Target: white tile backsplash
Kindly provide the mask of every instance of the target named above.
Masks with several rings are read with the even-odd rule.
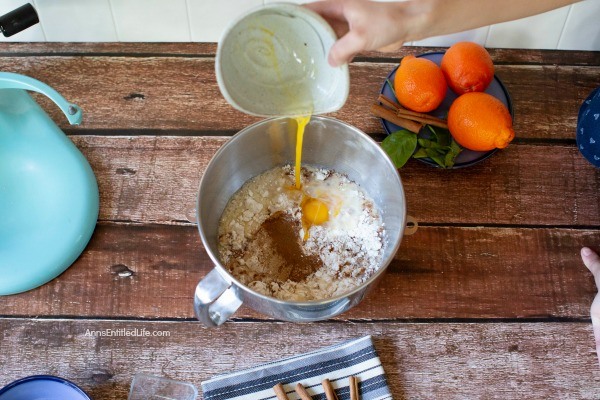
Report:
[[[248,10],[263,4],[263,0],[187,0],[192,37],[192,40],[198,42],[217,42],[223,31],[231,21]]]
[[[224,28],[235,18],[252,7],[277,0],[30,0],[39,12],[41,23],[10,38],[0,37],[0,41],[87,41],[96,42],[126,41],[145,42],[150,41],[171,42],[184,41],[217,42]],[[532,17],[453,34],[425,39],[411,44],[422,46],[449,46],[458,41],[473,41],[489,47],[592,50],[600,51],[600,25],[597,21],[600,14],[600,0],[586,0],[579,3]],[[27,0],[0,0],[0,14],[8,12],[27,2]],[[296,3],[305,3],[313,0],[289,0]]]
[[[498,48],[556,49],[569,12],[570,6],[566,6],[558,9],[537,15],[513,21],[498,24],[491,26],[485,47]]]
[[[108,0],[35,0],[34,5],[38,13],[47,41],[98,42],[118,41]]]
[[[314,0],[305,0],[307,1],[300,0],[284,0],[287,2],[298,4],[302,4],[312,2],[316,1]],[[270,3],[280,2],[280,0],[264,0],[264,2],[265,4]]]
[[[112,9],[118,40],[125,42],[189,42],[191,39],[186,0],[110,0],[110,5]]]
[[[588,0],[573,5],[569,14],[561,37],[558,44],[558,49],[589,50],[600,50],[600,1],[594,0]]]

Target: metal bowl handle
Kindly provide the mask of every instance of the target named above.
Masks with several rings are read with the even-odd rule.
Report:
[[[197,319],[203,323],[206,327],[215,327],[224,323],[243,303],[236,286],[225,280],[215,268],[208,273],[196,286],[194,300],[194,308]]]
[[[405,236],[409,236],[415,234],[418,229],[418,221],[413,216],[407,215],[406,218],[406,225],[404,230],[404,234]]]

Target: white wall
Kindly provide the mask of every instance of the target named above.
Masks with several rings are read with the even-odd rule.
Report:
[[[36,8],[41,20],[40,24],[10,38],[0,37],[0,41],[13,41],[122,42],[216,42],[228,21],[246,10],[272,0],[29,0]],[[587,0],[576,4],[532,17],[482,28],[457,34],[432,38],[412,43],[421,46],[447,46],[459,40],[475,41],[487,47],[587,50],[600,50],[600,0]],[[10,11],[27,2],[27,0],[0,0],[0,15]],[[292,0],[298,4],[308,0]]]

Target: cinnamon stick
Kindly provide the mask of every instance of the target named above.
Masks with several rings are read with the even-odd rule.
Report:
[[[358,381],[356,377],[354,376],[350,376],[349,379],[350,396],[350,400],[359,400]]]
[[[384,105],[390,108],[395,109],[402,107],[401,105],[394,100],[382,94],[381,93],[378,97],[378,101],[382,103]]]
[[[325,393],[327,400],[338,400],[337,396],[329,380],[325,378],[322,382],[322,385],[325,391]]]
[[[399,109],[395,112],[399,117],[409,119],[413,121],[420,122],[420,123],[434,126],[446,129],[448,129],[448,126],[446,122],[438,118],[430,116],[422,117],[414,114],[417,114],[409,110],[403,109]]]
[[[446,121],[442,119],[428,114],[416,112],[403,107],[398,103],[384,95],[380,94],[377,100],[386,106],[395,110],[397,115],[404,118],[431,125],[446,129],[448,128]]]
[[[394,124],[402,127],[414,133],[417,133],[421,130],[422,126],[419,122],[417,122],[398,116],[394,110],[391,110],[378,104],[373,104],[371,107],[371,111],[374,115],[384,119]]]
[[[273,387],[273,389],[276,395],[279,400],[289,400],[289,399],[282,384],[280,382]]]
[[[298,383],[295,390],[296,392],[302,400],[312,400],[312,397],[311,397],[303,386],[302,384]]]

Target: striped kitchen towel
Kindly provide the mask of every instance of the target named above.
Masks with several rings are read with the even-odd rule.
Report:
[[[321,349],[313,352],[284,359],[216,377],[201,383],[204,400],[274,400],[276,397],[272,387],[282,382],[290,400],[300,399],[294,390],[297,383],[301,383],[314,400],[326,400],[321,381],[326,378],[330,380],[340,400],[349,399],[349,376],[358,377],[360,400],[380,400],[392,398],[387,384],[382,366],[373,344],[371,336],[366,336],[361,338]]]

